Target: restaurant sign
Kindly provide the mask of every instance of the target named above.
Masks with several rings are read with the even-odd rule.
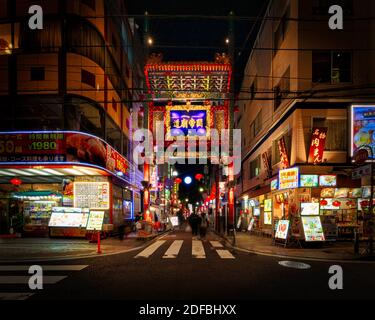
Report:
[[[116,174],[120,172],[126,175],[128,174],[129,162],[118,152],[107,143],[99,138],[88,134],[77,132],[55,131],[44,131],[42,132],[28,132],[0,133],[0,163],[10,162],[15,163],[46,162],[56,163],[67,162],[76,162],[86,164],[96,165]]]
[[[312,133],[310,148],[309,155],[309,162],[315,164],[319,164],[323,162],[323,153],[324,151],[327,134],[327,128],[313,128]]]
[[[278,140],[278,147],[280,155],[280,160],[282,169],[285,169],[289,167],[289,159],[284,136],[282,138]]]
[[[299,186],[299,170],[298,166],[293,168],[285,169],[279,171],[279,190],[286,189],[294,188],[298,188]]]

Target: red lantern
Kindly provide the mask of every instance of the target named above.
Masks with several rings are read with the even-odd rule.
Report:
[[[204,177],[202,174],[199,173],[195,175],[195,179],[199,181]]]
[[[180,184],[182,181],[182,179],[180,178],[176,178],[175,181],[175,183]]]
[[[332,206],[339,207],[341,204],[341,202],[336,200],[335,201],[334,200],[332,204],[334,205]]]
[[[22,180],[17,178],[12,178],[10,181],[11,184],[17,186],[21,185],[22,184]]]
[[[324,199],[320,201],[320,205],[322,206],[326,206],[328,204],[327,200]]]

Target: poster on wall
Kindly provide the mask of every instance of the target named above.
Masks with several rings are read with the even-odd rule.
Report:
[[[279,171],[279,190],[286,189],[294,188],[298,188],[299,184],[299,170],[298,166],[293,168],[285,169]]]
[[[337,176],[335,175],[320,175],[319,178],[319,186],[324,187],[335,187],[337,184]]]
[[[351,108],[351,156],[353,156],[361,147],[366,146],[370,146],[373,151],[373,155],[375,155],[375,105],[353,105]],[[371,158],[371,153],[370,151],[368,157]]]
[[[90,210],[90,213],[86,229],[90,231],[101,231],[103,226],[104,216],[105,212],[103,211],[98,211]]]
[[[75,207],[95,209],[109,209],[110,201],[109,182],[74,182],[74,205]]]
[[[272,212],[272,199],[265,199],[264,202],[264,211],[270,212],[271,210]]]
[[[264,224],[267,225],[272,225],[272,212],[264,212]]]
[[[319,216],[314,217],[310,216],[309,217],[305,216],[303,216],[302,218],[301,216],[303,229],[304,230],[305,240],[306,242],[325,241],[325,239],[322,224]]]
[[[319,203],[301,203],[301,216],[310,216],[319,215]]]
[[[279,220],[277,224],[276,232],[275,234],[275,238],[286,240],[288,236],[289,226],[289,220]]]

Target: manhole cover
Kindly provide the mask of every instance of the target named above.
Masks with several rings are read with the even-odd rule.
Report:
[[[307,269],[311,268],[311,266],[307,264],[301,262],[289,261],[279,261],[279,265],[290,268],[301,269]]]

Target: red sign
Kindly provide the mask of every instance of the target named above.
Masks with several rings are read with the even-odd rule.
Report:
[[[326,139],[327,133],[327,128],[313,128],[309,154],[309,161],[313,163],[314,164],[318,164],[323,162],[323,154],[325,146]]]
[[[272,176],[272,172],[271,159],[268,153],[266,152],[265,151],[262,155],[262,159],[267,172],[267,176],[270,177]]]
[[[280,159],[282,167],[282,169],[285,169],[289,167],[289,160],[286,146],[284,137],[282,137],[278,142],[278,147],[280,155]]]
[[[124,174],[128,173],[129,162],[119,153],[104,141],[99,138],[84,133],[66,132],[49,132],[40,132],[0,134],[0,163],[9,162],[13,163],[18,162],[22,163],[35,162],[76,162],[96,165],[104,168],[114,173],[121,172]]]

